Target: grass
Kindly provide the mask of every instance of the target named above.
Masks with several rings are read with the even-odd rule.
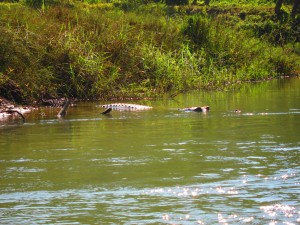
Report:
[[[45,98],[72,97],[83,99],[102,99],[134,97],[139,98],[160,97],[166,93],[173,95],[193,89],[228,89],[241,82],[263,80],[278,77],[299,75],[300,64],[299,30],[293,21],[277,19],[272,10],[273,5],[266,1],[251,1],[242,7],[234,1],[213,1],[209,7],[200,4],[193,6],[168,6],[158,3],[141,4],[137,5],[113,2],[109,3],[98,2],[94,4],[76,2],[76,3],[45,5],[43,10],[29,7],[21,3],[0,3],[0,95],[20,103],[31,102]]]

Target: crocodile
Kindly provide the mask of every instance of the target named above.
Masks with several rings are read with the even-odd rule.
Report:
[[[114,104],[110,104],[100,105],[100,107],[107,109],[117,110],[122,111],[139,111],[152,109],[152,107],[144,105],[133,104],[123,103],[112,103]],[[112,110],[108,110],[107,114],[108,113]],[[107,111],[106,109],[105,113]]]
[[[195,107],[191,107],[187,108],[179,109],[180,111],[191,112],[189,111],[200,112],[207,112],[211,109],[210,108],[209,106],[199,106]]]
[[[110,104],[100,105],[100,107],[107,109],[100,114],[107,114],[111,112],[112,110],[127,111],[136,111],[147,110],[152,109],[152,107],[144,105],[133,104],[123,103],[114,103]],[[192,111],[197,112],[205,112],[209,111],[210,107],[208,106],[199,106],[195,107],[191,107],[187,108],[179,109],[181,111],[188,112]]]

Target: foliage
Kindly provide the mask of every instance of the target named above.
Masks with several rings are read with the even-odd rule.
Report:
[[[204,47],[208,44],[209,40],[209,20],[205,17],[197,15],[196,15],[189,18],[187,23],[185,27],[183,29],[183,34],[188,36],[191,41],[196,45],[194,46],[200,47],[198,48]]]
[[[189,4],[189,0],[165,0],[165,3],[168,5],[188,5]]]
[[[242,81],[250,81],[268,79],[272,77],[299,75],[300,70],[298,30],[296,23],[276,18],[271,8],[264,5],[260,7],[219,7],[220,1],[210,6],[169,6],[151,1],[112,1],[108,2],[98,1],[91,4],[84,2],[62,2],[49,5],[49,1],[41,8],[29,7],[19,3],[12,4],[6,3],[0,4],[0,95],[19,102],[32,101],[44,98],[69,97],[101,99],[133,97],[139,98],[161,96],[166,93],[172,95],[192,89],[227,89]]]

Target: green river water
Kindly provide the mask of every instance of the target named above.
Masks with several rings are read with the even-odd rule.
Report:
[[[99,105],[108,102],[78,102],[76,107],[70,108],[64,119],[57,119],[56,115],[59,109],[42,108],[25,115],[27,120],[23,123],[19,120],[0,122],[0,224],[209,224],[300,224],[300,79],[286,79],[246,85],[235,91],[227,92],[194,92],[183,94],[172,99],[127,102],[153,106],[152,110],[136,112],[120,111],[112,111],[110,116],[101,115]],[[207,113],[185,112],[178,111],[178,108],[208,104],[212,110]],[[242,113],[232,112],[238,108]]]

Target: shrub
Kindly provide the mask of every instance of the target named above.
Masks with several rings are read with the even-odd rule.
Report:
[[[168,5],[188,5],[189,4],[189,0],[167,0],[164,2]]]
[[[183,28],[183,34],[187,36],[198,48],[205,47],[209,42],[209,31],[210,31],[209,27],[209,23],[208,19],[203,17],[203,16],[196,15],[189,18],[186,24]]]
[[[282,47],[277,47],[269,43],[269,38],[276,33],[286,37],[292,37],[290,24],[279,23],[264,18],[247,16],[243,21],[237,16],[222,13],[209,17],[204,13],[191,16],[184,14],[186,7],[169,7],[162,4],[141,4],[147,1],[137,0],[132,2],[132,6],[138,6],[137,10],[125,12],[113,6],[114,2],[109,4],[100,3],[91,5],[77,2],[73,7],[57,4],[46,7],[44,11],[38,10],[19,4],[0,6],[0,95],[19,101],[68,96],[80,98],[145,97],[160,96],[166,92],[173,94],[195,88],[223,88],[238,81],[263,79],[281,75],[295,74],[299,69],[299,45],[291,38],[281,42]],[[182,10],[182,13],[170,13],[170,10]],[[257,32],[255,37],[249,30]],[[241,22],[245,26],[234,25]]]

